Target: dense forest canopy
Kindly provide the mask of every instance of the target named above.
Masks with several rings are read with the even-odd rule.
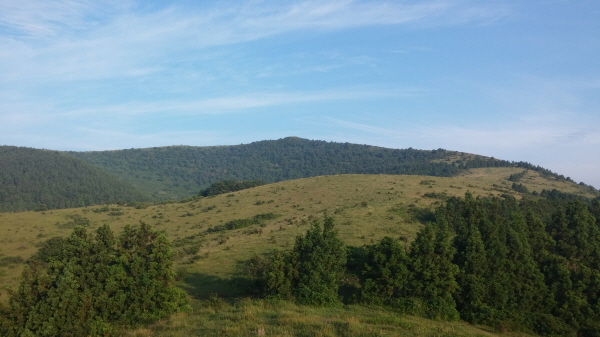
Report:
[[[196,195],[213,193],[211,184],[222,181],[232,184],[251,181],[269,183],[315,176],[341,174],[400,174],[448,177],[457,175],[469,169],[491,167],[520,167],[538,172],[549,179],[574,182],[570,179],[540,167],[523,162],[513,162],[441,149],[436,150],[392,149],[364,145],[307,140],[295,137],[289,137],[285,139],[262,141],[242,145],[201,147],[179,146],[93,152],[62,152],[5,146],[0,147],[0,211],[38,210],[75,207],[111,202],[178,200]],[[517,183],[520,177],[517,173],[511,180],[524,191]],[[580,183],[597,195],[597,190]]]
[[[0,211],[19,211],[37,209],[42,210],[46,209],[79,207],[109,202],[141,200],[146,199],[130,184],[107,172],[103,169],[71,156],[67,156],[59,152],[11,146],[0,146]]]
[[[67,154],[83,159],[127,180],[156,200],[175,199],[187,197],[205,189],[212,183],[223,180],[261,180],[268,183],[314,176],[340,174],[401,174],[443,176],[453,176],[469,168],[522,166],[549,175],[554,175],[550,171],[525,163],[516,163],[440,149],[436,150],[394,149],[363,145],[310,140],[294,137],[289,137],[284,139],[263,141],[233,146],[218,146],[202,147],[178,146],[94,152],[68,152]]]

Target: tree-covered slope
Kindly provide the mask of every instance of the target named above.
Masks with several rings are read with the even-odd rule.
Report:
[[[392,149],[363,145],[310,140],[294,137],[290,137],[278,140],[270,140],[232,146],[193,147],[189,146],[178,146],[94,152],[68,152],[67,154],[83,159],[127,180],[156,200],[181,198],[196,194],[214,182],[222,180],[262,180],[266,182],[275,182],[314,176],[338,174],[400,174],[442,176],[453,176],[468,168],[482,167],[513,166],[511,162],[439,149],[439,150]]]
[[[143,195],[130,184],[109,173],[82,160],[68,156],[56,151],[52,151],[10,146],[0,146],[0,211],[18,211],[49,208],[71,208],[110,202],[140,200],[144,199]]]

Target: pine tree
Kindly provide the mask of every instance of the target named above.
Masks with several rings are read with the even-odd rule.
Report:
[[[117,249],[113,233],[107,226],[99,227],[94,240],[83,227],[78,227],[62,244],[60,253],[54,254],[47,265],[39,259],[32,259],[30,265],[25,268],[19,290],[11,296],[5,331],[7,336],[100,336],[112,332],[111,324],[121,324],[133,326],[154,321],[174,312],[186,302],[182,292],[173,286],[173,278],[170,245],[164,236],[150,230],[149,226],[143,224],[138,228],[127,227],[121,238],[121,248]]]
[[[412,263],[411,270],[412,277],[410,288],[414,296],[423,301],[426,307],[424,312],[428,317],[447,319],[458,319],[459,315],[452,295],[459,289],[455,278],[459,268],[452,262],[455,252],[451,244],[450,234],[443,216],[436,214],[436,222],[427,224],[411,245],[409,256]]]
[[[519,213],[513,213],[511,221],[507,233],[507,262],[508,272],[511,276],[510,281],[506,286],[510,289],[510,297],[508,311],[509,316],[515,321],[519,321],[526,325],[533,313],[541,313],[548,312],[549,307],[554,304],[549,298],[548,290],[544,281],[544,277],[534,259],[534,255],[528,242],[526,230],[526,219]]]
[[[293,283],[297,278],[296,271],[294,268],[293,261],[290,261],[290,254],[286,254],[276,249],[271,256],[265,274],[266,279],[264,283],[265,287],[265,292],[272,298],[287,300],[294,300],[293,287]]]
[[[297,236],[293,250],[285,253],[274,252],[267,269],[265,282],[267,295],[272,297],[284,299],[292,299],[302,304],[317,305],[333,305],[339,303],[338,290],[345,270],[346,260],[346,250],[344,244],[337,236],[332,218],[325,218],[322,230],[320,223],[315,221],[304,237]]]
[[[361,280],[362,286],[360,295],[361,301],[380,304],[389,304],[394,305],[399,298],[406,297],[409,293],[408,288],[410,280],[410,261],[403,247],[398,240],[388,237],[384,237],[378,244],[366,247],[367,254],[366,259],[359,276]]]
[[[298,302],[302,304],[319,305],[330,305],[339,303],[338,290],[345,270],[346,258],[346,251],[343,242],[337,238],[337,233],[334,229],[333,218],[327,217],[324,222],[322,231],[319,223],[315,222],[303,238],[298,236],[292,254],[292,259],[295,261],[298,279],[295,291]]]
[[[463,319],[473,323],[480,323],[483,321],[482,314],[487,308],[487,289],[486,268],[487,262],[484,245],[479,230],[475,224],[469,224],[466,233],[455,236],[455,246],[459,248],[455,257],[455,262],[458,266],[460,270],[457,276],[457,281],[460,289],[457,293],[456,297],[457,301],[457,307]]]

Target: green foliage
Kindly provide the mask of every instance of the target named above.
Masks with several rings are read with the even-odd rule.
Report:
[[[462,318],[471,322],[535,332],[545,335],[592,335],[600,315],[599,297],[600,287],[600,231],[596,220],[590,211],[594,209],[594,203],[586,204],[579,201],[570,201],[569,195],[554,195],[551,199],[524,200],[519,203],[512,197],[488,199],[475,199],[468,193],[463,200],[454,198],[436,212],[436,221],[445,218],[455,231],[454,244],[456,251],[454,261],[460,270],[456,278],[458,289],[454,296]]]
[[[334,223],[332,218],[325,218],[322,230],[320,223],[315,221],[304,237],[300,236],[296,238],[294,248],[288,252],[275,251],[271,258],[265,274],[265,282],[266,292],[269,296],[282,299],[292,299],[302,304],[313,305],[333,305],[339,303],[338,291],[345,270],[346,258],[346,251],[343,243],[337,237],[337,233],[334,229]]]
[[[376,304],[397,305],[399,299],[406,297],[410,294],[410,260],[407,255],[404,248],[398,240],[388,237],[386,237],[377,244],[364,247],[364,257],[358,274],[362,287],[360,291],[360,301],[363,302]]]
[[[115,326],[134,326],[155,321],[179,310],[186,301],[186,297],[174,284],[174,276],[172,270],[172,256],[170,245],[164,236],[151,230],[149,226],[143,223],[137,227],[127,226],[117,240],[108,226],[99,227],[94,238],[82,227],[77,227],[71,235],[63,241],[51,239],[24,269],[20,287],[11,295],[2,336],[104,336],[112,333]]]
[[[59,228],[63,228],[72,229],[78,226],[83,227],[87,227],[91,224],[89,219],[78,214],[72,214],[67,216],[67,218],[71,220],[71,221],[62,224],[58,223],[57,224]]]
[[[265,184],[265,182],[261,180],[250,180],[240,181],[228,180],[224,180],[213,183],[206,189],[200,192],[200,195],[207,197],[222,194],[233,192],[254,187],[260,186]]]
[[[289,137],[285,139],[261,141],[243,145],[202,147],[178,146],[95,152],[71,152],[65,153],[98,166],[130,182],[157,201],[188,197],[201,191],[203,195],[226,193],[228,188],[244,181],[253,181],[260,180],[268,183],[314,176],[341,174],[403,174],[445,176],[453,176],[468,168],[485,167],[512,167],[515,163],[482,157],[452,159],[457,153],[441,149],[430,151],[411,149],[389,149],[365,145],[308,140],[295,137]],[[211,184],[225,180],[229,182],[216,184],[213,189]]]
[[[518,182],[527,174],[527,170],[525,170],[519,173],[511,174],[507,179],[510,181],[514,182]]]
[[[513,190],[517,192],[526,194],[530,192],[529,191],[527,187],[521,184],[513,183],[511,187]]]
[[[0,211],[38,210],[87,206],[103,203],[176,200],[197,195],[198,191],[207,196],[250,187],[260,184],[307,177],[338,174],[403,174],[452,177],[467,169],[483,167],[521,167],[539,172],[547,177],[566,181],[570,180],[539,167],[523,162],[516,163],[489,158],[462,154],[441,149],[430,151],[407,149],[389,149],[364,145],[307,140],[293,137],[283,139],[256,142],[249,144],[233,146],[201,147],[178,146],[95,152],[61,152],[4,146],[0,147],[0,156],[3,160],[0,170]],[[593,187],[587,186],[591,193],[599,193]]]
[[[108,202],[143,200],[144,196],[131,185],[112,174],[83,160],[55,151],[42,150],[10,146],[0,146],[0,156],[2,160],[0,164],[0,212],[13,211],[35,210],[40,212],[50,209],[80,207]]]
[[[424,306],[421,310],[427,317],[454,320],[459,318],[453,296],[458,289],[456,278],[458,267],[452,262],[455,251],[451,241],[449,232],[443,218],[439,218],[434,222],[427,224],[412,243],[409,256],[411,260],[411,270],[412,276],[410,288],[413,296],[424,302]]]
[[[43,242],[41,246],[38,250],[28,261],[28,263],[32,263],[35,261],[39,263],[47,263],[53,260],[58,260],[62,259],[62,254],[65,243],[65,240],[61,237],[53,237]]]
[[[549,336],[595,336],[599,332],[597,323],[600,318],[600,228],[596,216],[600,211],[600,203],[593,201],[588,204],[556,196],[548,200],[541,199],[517,201],[512,197],[477,199],[467,192],[464,199],[450,198],[445,205],[437,209],[432,222],[428,222],[412,243],[407,257],[399,242],[388,237],[373,245],[350,249],[348,269],[358,277],[359,285],[356,298],[361,302],[390,305],[404,312],[422,315],[427,317],[453,320],[459,317],[472,323],[485,324],[501,330],[509,329],[532,332]],[[401,208],[395,208],[391,211],[399,212]]]
[[[211,227],[206,230],[207,233],[211,233],[237,229],[244,228],[254,225],[259,225],[264,223],[264,221],[275,219],[282,215],[271,213],[265,213],[263,214],[257,214],[251,218],[243,219],[236,219],[229,221],[223,225],[219,225]]]

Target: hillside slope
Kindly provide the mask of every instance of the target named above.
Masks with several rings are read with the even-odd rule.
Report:
[[[0,256],[23,261],[36,251],[42,242],[52,237],[68,235],[76,224],[84,225],[93,230],[107,223],[118,233],[125,225],[143,221],[166,233],[181,253],[178,264],[189,272],[203,274],[207,281],[201,289],[190,290],[204,297],[212,292],[221,293],[222,280],[234,278],[237,263],[257,253],[263,253],[275,248],[285,248],[291,245],[295,237],[308,229],[310,220],[328,214],[336,218],[341,237],[347,244],[358,245],[367,244],[388,235],[405,238],[410,242],[422,226],[413,210],[441,205],[448,196],[463,196],[468,191],[477,196],[499,196],[506,193],[520,199],[524,194],[513,190],[509,176],[524,170],[517,168],[472,169],[460,176],[442,177],[395,175],[346,175],[324,176],[279,182],[236,192],[184,202],[147,204],[133,203],[128,206],[109,205],[37,212],[0,213]],[[580,186],[566,181],[549,181],[538,172],[528,170],[520,182],[531,192],[541,194],[543,190],[555,190],[590,198],[595,197]],[[224,232],[206,232],[210,228],[225,224],[235,219],[246,219],[269,213],[281,215],[260,225]],[[16,282],[21,264],[9,264],[0,267],[0,283],[10,285]]]
[[[132,185],[103,170],[84,161],[58,152],[28,148],[8,146],[0,146],[0,211],[20,211],[38,209],[71,208],[98,204],[108,202],[142,200],[145,198]]]
[[[275,182],[322,175],[343,174],[406,174],[440,176],[454,176],[468,168],[507,166],[515,166],[515,164],[491,158],[444,150],[391,149],[365,145],[308,140],[295,137],[289,137],[284,139],[263,141],[233,146],[220,146],[202,147],[178,146],[95,152],[67,152],[67,154],[87,161],[127,180],[156,200],[173,200],[194,195],[214,182],[227,179],[236,180],[262,180],[266,182]]]
[[[332,311],[287,305],[269,307],[267,303],[243,301],[233,306],[222,301],[206,300],[215,294],[229,299],[252,294],[252,286],[240,278],[240,267],[253,256],[277,249],[290,249],[296,236],[305,233],[312,221],[326,214],[335,217],[340,236],[346,244],[357,246],[376,242],[385,236],[400,238],[407,245],[413,241],[427,219],[427,210],[442,204],[450,196],[464,196],[467,191],[481,197],[509,195],[519,199],[525,196],[532,198],[549,190],[560,191],[574,196],[593,197],[585,188],[567,181],[549,180],[538,172],[519,168],[501,167],[471,169],[456,177],[444,177],[393,175],[333,175],[286,181],[206,198],[198,198],[184,202],[149,204],[133,203],[127,206],[110,205],[38,212],[0,213],[0,283],[14,288],[24,261],[48,239],[69,234],[75,225],[86,225],[90,232],[107,223],[118,233],[126,225],[142,221],[165,233],[170,239],[176,252],[176,267],[180,285],[196,301],[194,313],[180,315],[149,328],[136,331],[131,335],[156,336],[162,335],[179,336],[196,334],[237,336],[260,331],[262,325],[268,331],[285,335],[310,334],[320,331],[326,332],[338,325],[348,326],[356,334],[377,335],[411,334],[416,336],[453,334],[459,336],[492,335],[489,331],[458,323],[435,322],[403,316],[376,308],[350,307]],[[515,191],[509,178],[519,173],[519,182],[529,193]],[[228,225],[248,222],[249,227],[228,229]],[[285,316],[285,322],[268,318]],[[0,294],[0,301],[6,301],[6,294]],[[256,218],[265,220],[255,222],[245,221]]]

